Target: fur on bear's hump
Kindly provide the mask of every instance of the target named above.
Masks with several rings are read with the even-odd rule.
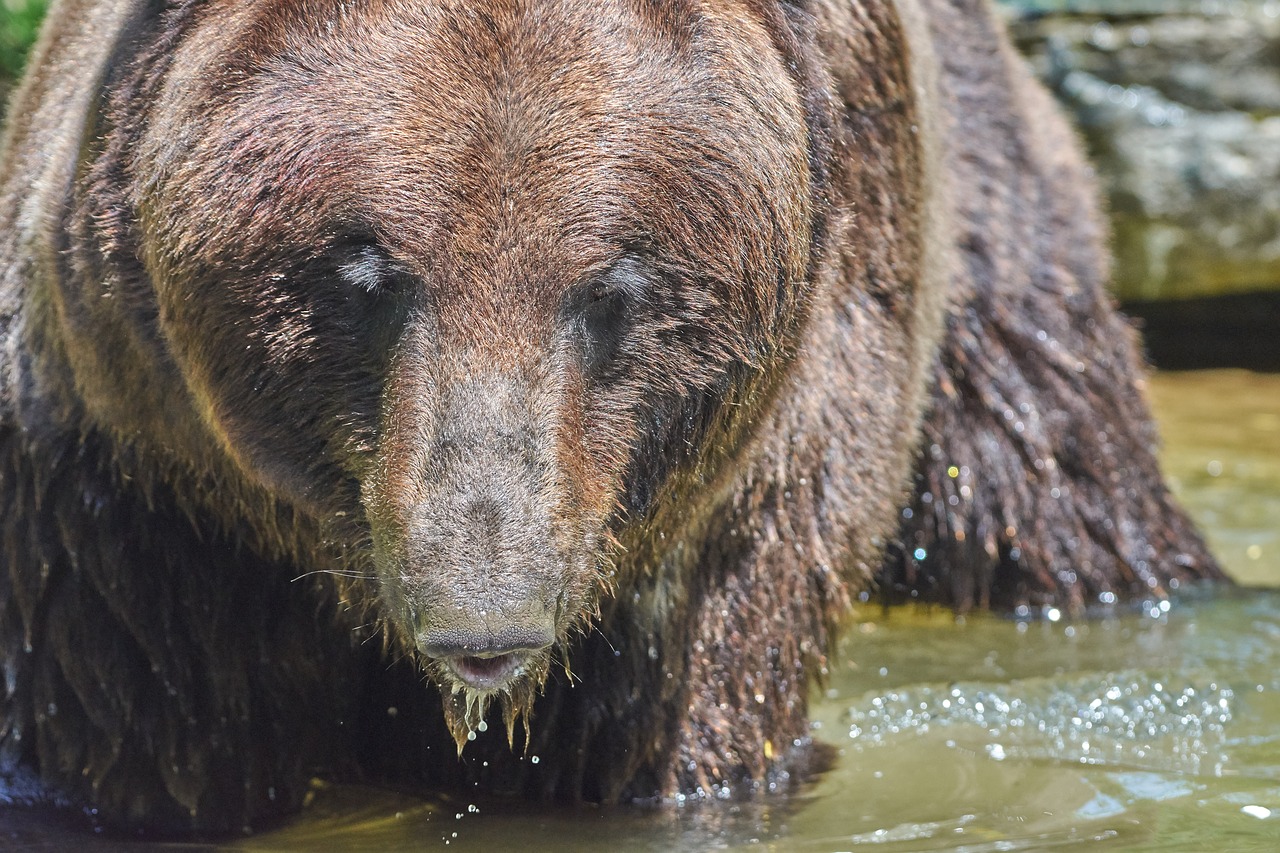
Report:
[[[806,704],[854,598],[875,588],[970,606],[1089,605],[1099,594],[1144,597],[1220,573],[1158,475],[1135,342],[1104,296],[1106,258],[1091,176],[1061,118],[1029,77],[985,0],[599,0],[279,0],[66,0],[55,6],[12,105],[0,168],[0,591],[0,771],[18,761],[111,825],[226,834],[296,811],[316,774],[606,802],[774,789],[822,764],[810,738]]]

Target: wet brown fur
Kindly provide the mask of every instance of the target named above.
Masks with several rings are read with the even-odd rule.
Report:
[[[26,764],[110,823],[226,833],[296,809],[312,774],[393,778],[594,802],[761,790],[805,769],[809,748],[806,703],[853,598],[872,589],[972,606],[1086,608],[1101,596],[1164,597],[1180,583],[1221,574],[1159,479],[1133,335],[1105,297],[1106,253],[1090,175],[1066,126],[1020,65],[986,3],[973,0],[843,2],[755,0],[371,0],[342,4],[308,0],[68,0],[55,10],[12,107],[0,176],[0,550],[0,650],[7,683],[0,732],[5,768]],[[506,693],[471,695],[424,649],[433,637],[536,633],[551,624],[555,642]],[[529,725],[525,752],[509,749],[500,718]],[[494,699],[491,730],[454,755]]]

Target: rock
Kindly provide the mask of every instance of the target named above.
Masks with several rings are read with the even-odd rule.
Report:
[[[1071,3],[1019,2],[1010,11],[1013,34],[1045,82],[1074,113],[1099,168],[1112,208],[1116,258],[1115,289],[1123,301],[1210,296],[1280,289],[1280,61],[1280,0],[1192,3],[1122,0],[1115,2]]]

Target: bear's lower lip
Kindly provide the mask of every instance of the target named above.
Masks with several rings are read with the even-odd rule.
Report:
[[[518,652],[511,652],[496,655],[460,656],[448,658],[445,662],[456,678],[469,688],[480,690],[496,690],[501,689],[523,673],[528,653]]]

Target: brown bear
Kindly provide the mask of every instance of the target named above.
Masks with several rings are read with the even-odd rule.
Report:
[[[92,808],[107,824],[209,833],[231,832],[295,810],[315,773],[606,802],[739,794],[779,787],[808,766],[806,699],[853,599],[874,589],[970,606],[1083,608],[1124,598],[1151,598],[1220,572],[1159,479],[1133,335],[1103,293],[1107,266],[1092,180],[1064,123],[1025,72],[985,0],[67,0],[55,7],[11,108],[0,173],[0,634],[2,767],[35,769],[54,793]]]

